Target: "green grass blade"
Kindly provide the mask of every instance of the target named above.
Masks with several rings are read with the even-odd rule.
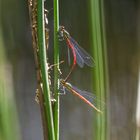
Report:
[[[42,78],[43,85],[43,89],[45,104],[45,112],[47,117],[46,120],[47,118],[48,130],[48,136],[49,140],[55,140],[54,127],[53,121],[53,117],[51,103],[50,90],[49,86],[48,71],[48,64],[46,58],[47,58],[45,42],[45,35],[44,18],[44,0],[37,0],[37,24],[38,22],[37,26],[38,38],[39,54],[40,63]]]
[[[12,71],[9,70],[11,69],[7,69],[7,66],[10,65],[7,60],[6,57],[4,49],[5,48],[4,46],[2,34],[0,31],[0,140],[12,140],[10,139],[16,140],[20,140],[20,136],[18,122],[17,112],[16,107],[12,82],[13,84],[12,77]]]
[[[106,26],[105,19],[105,7],[104,0],[101,0],[101,16],[102,30],[102,34],[103,50],[104,66],[104,77],[105,81],[104,79],[105,90],[104,88],[105,92],[104,95],[105,93],[106,107],[107,107],[107,104],[109,104],[110,97],[109,90],[109,74],[108,65],[109,67],[108,63],[107,50],[107,46],[106,33],[106,29],[105,24]],[[108,109],[106,108],[106,109],[104,120],[105,128],[106,128],[104,132],[106,136],[106,139],[109,140],[110,138],[110,129],[109,125],[110,117],[109,118],[110,114],[110,113]]]
[[[59,109],[60,111],[59,107],[59,103],[60,101],[58,92],[59,86],[59,78],[58,80],[59,76],[58,78],[59,72],[58,74],[59,65],[56,65],[58,66],[54,68],[54,90],[56,102],[54,104],[54,120],[55,132],[55,136],[56,140],[59,140]],[[58,64],[59,62],[59,48],[58,41],[58,37],[57,33],[59,28],[59,0],[54,0],[54,64]]]
[[[94,88],[100,99],[105,100],[108,92],[108,87],[107,62],[106,46],[105,33],[103,13],[104,8],[103,7],[103,1],[95,0],[91,0],[89,4],[90,10],[90,16],[91,22],[90,20],[91,26],[90,24],[91,30],[91,43],[95,61],[95,68],[93,72],[94,75],[93,80],[95,81],[94,84]],[[106,111],[101,115],[97,114],[96,117],[96,121],[94,121],[95,130],[94,134],[95,132],[94,138],[97,140],[103,140],[107,139],[106,131],[107,127],[107,122],[106,124],[107,119],[106,115]]]

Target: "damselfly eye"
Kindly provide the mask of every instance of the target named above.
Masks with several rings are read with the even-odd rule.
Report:
[[[58,37],[59,41],[63,41],[64,39],[64,33],[60,28],[58,31]]]
[[[64,30],[66,28],[64,26],[60,26],[59,29],[60,30]]]
[[[60,26],[59,29],[58,33],[60,38],[63,38],[60,40],[63,40],[70,37],[70,34],[66,31],[64,26]]]

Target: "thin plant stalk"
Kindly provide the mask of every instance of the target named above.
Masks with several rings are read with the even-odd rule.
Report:
[[[45,31],[44,14],[44,0],[37,0],[37,27],[38,39],[39,55],[40,65],[42,77],[42,81],[43,91],[44,99],[45,109],[46,117],[48,118],[46,118],[48,126],[48,139],[51,140],[55,140],[54,127],[53,118],[51,102],[50,91],[49,85],[48,70],[49,69],[48,67],[46,50],[45,39]]]
[[[7,66],[10,65],[7,60],[6,58],[6,54],[4,48],[5,48],[4,44],[4,40],[3,35],[0,29],[0,67],[1,65],[0,72],[0,107],[0,140],[10,140],[11,138],[15,140],[21,140],[20,135],[18,123],[17,111],[15,101],[13,86],[12,71],[9,70],[11,69],[7,69]]]
[[[54,67],[54,90],[56,102],[54,104],[54,122],[55,132],[55,136],[56,140],[59,140],[59,117],[60,103],[59,103],[60,101],[58,92],[59,86],[59,79],[58,75],[59,75],[58,71],[59,69],[59,65],[56,66],[58,67]],[[58,64],[59,62],[59,52],[58,37],[57,33],[59,28],[59,0],[54,0],[54,64]]]
[[[139,140],[140,138],[140,66],[139,69],[139,80],[138,78],[139,82],[138,80],[138,86],[137,99],[136,113],[136,133],[135,140]]]
[[[95,62],[95,68],[93,72],[94,76],[93,75],[93,80],[95,81],[93,86],[96,91],[97,95],[98,96],[103,100],[107,99],[106,98],[107,91],[108,87],[107,68],[107,60],[106,55],[107,57],[106,50],[106,44],[104,28],[103,23],[104,25],[103,10],[103,1],[95,0],[90,0],[89,6],[90,12],[90,18],[91,38],[92,51],[93,51]],[[94,139],[99,140],[103,140],[107,139],[106,132],[107,126],[106,119],[106,111],[103,111],[105,112],[101,115],[97,114],[96,117],[96,121],[94,121],[95,131],[94,130],[95,136],[94,134]]]
[[[106,107],[110,105],[110,101],[109,103],[110,100],[109,87],[109,72],[108,65],[109,67],[108,63],[107,48],[106,32],[106,28],[105,24],[106,26],[105,19],[105,5],[104,0],[101,0],[101,17],[102,33],[103,50],[104,66],[104,76],[105,82],[104,80],[105,90],[105,94],[104,92],[106,103]],[[109,115],[110,117],[110,113],[109,109],[106,108],[105,113],[106,116],[104,118],[104,124],[107,126],[105,126],[106,128],[104,132],[106,135],[106,139],[109,140],[110,138],[110,133],[109,129],[110,131],[109,123],[110,119]]]

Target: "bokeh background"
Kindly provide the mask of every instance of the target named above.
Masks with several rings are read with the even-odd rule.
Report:
[[[104,14],[105,16],[108,63],[109,75],[109,86],[110,92],[107,100],[110,105],[106,107],[109,111],[109,132],[110,140],[134,140],[138,129],[137,126],[140,125],[136,123],[136,109],[138,93],[138,85],[140,81],[139,76],[140,52],[140,2],[137,0],[105,0],[105,10]],[[32,47],[31,31],[29,19],[28,6],[28,1],[8,0],[0,0],[0,65],[0,77],[2,85],[0,91],[5,94],[5,98],[9,100],[9,105],[15,107],[14,110],[9,113],[9,117],[13,118],[14,121],[12,125],[17,125],[17,130],[15,134],[20,135],[22,140],[38,140],[43,138],[39,105],[34,101],[37,82],[36,77],[35,66]],[[61,97],[60,124],[60,140],[91,140],[94,134],[93,127],[94,111],[78,99],[72,95],[69,94]],[[87,0],[60,0],[60,24],[65,26],[70,33],[79,43],[84,49],[90,52],[90,42],[89,38],[90,33],[88,12],[89,4]],[[91,76],[91,69],[86,67],[82,69],[77,67],[70,80],[73,84],[82,89],[90,91],[95,91],[92,89]],[[52,41],[53,23],[53,12],[51,9],[48,16],[50,33],[50,43],[48,53],[49,59],[49,63],[53,65],[53,45]],[[61,53],[61,60],[67,59],[67,50],[64,44],[60,47]],[[66,60],[65,63],[61,65],[61,70],[63,73],[64,78],[68,72],[69,68]],[[48,10],[53,8],[53,2],[48,0],[46,7]],[[15,112],[18,117],[11,115]],[[3,86],[5,90],[2,90]]]

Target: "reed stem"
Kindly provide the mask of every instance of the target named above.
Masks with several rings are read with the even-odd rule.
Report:
[[[56,102],[54,104],[54,122],[55,132],[55,136],[56,140],[59,140],[59,118],[60,104],[60,100],[58,92],[59,86],[59,78],[58,74],[59,75],[58,71],[59,69],[59,65],[56,65],[58,66],[54,68],[54,90]],[[59,52],[58,37],[57,33],[59,28],[59,0],[54,0],[54,64],[58,64],[59,62]]]
[[[38,39],[39,55],[40,64],[42,79],[42,83],[44,99],[45,109],[46,117],[48,128],[48,139],[51,140],[55,140],[54,127],[53,118],[51,102],[50,91],[49,84],[48,71],[49,69],[47,61],[46,47],[45,42],[45,31],[44,14],[44,0],[37,0],[37,29]]]

